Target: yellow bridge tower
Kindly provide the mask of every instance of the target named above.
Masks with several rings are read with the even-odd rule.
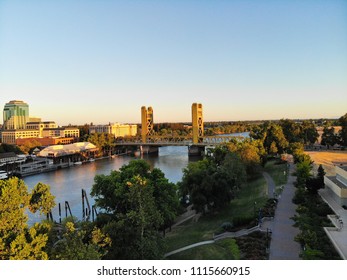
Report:
[[[192,119],[193,139],[193,144],[197,144],[202,142],[203,140],[204,129],[203,120],[203,115],[202,104],[198,103],[193,103],[192,106]]]
[[[141,109],[141,118],[142,124],[141,129],[142,143],[146,143],[147,137],[153,134],[154,130],[153,117],[153,111],[152,107],[148,107],[148,109],[144,106],[142,106]]]

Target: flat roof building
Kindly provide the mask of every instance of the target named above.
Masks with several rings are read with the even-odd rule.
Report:
[[[333,198],[339,205],[343,206],[343,205],[347,206],[347,162],[346,164],[340,165],[336,165],[335,168],[336,175],[334,176],[325,176],[324,179],[324,183],[331,193]]]
[[[137,125],[124,124],[116,123],[110,123],[106,125],[94,125],[90,126],[89,131],[89,133],[103,133],[110,134],[114,135],[115,138],[119,137],[136,136],[137,134]]]

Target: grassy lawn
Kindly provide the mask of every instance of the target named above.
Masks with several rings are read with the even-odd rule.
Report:
[[[226,239],[217,242],[213,244],[204,245],[199,247],[197,247],[178,253],[168,257],[168,259],[175,260],[193,260],[191,259],[198,260],[230,260],[239,259],[239,252],[235,240],[231,239]],[[231,248],[237,248],[234,250]]]
[[[264,170],[272,177],[274,181],[276,186],[280,186],[286,184],[288,176],[288,168],[286,163],[284,161],[284,163],[279,159],[270,159],[265,165]]]
[[[265,180],[260,173],[257,177],[251,178],[248,182],[239,192],[237,196],[230,204],[227,208],[220,212],[203,216],[196,222],[190,220],[180,226],[173,228],[171,232],[168,233],[166,238],[167,248],[167,252],[195,243],[213,239],[213,234],[219,230],[222,223],[225,222],[231,222],[234,217],[245,217],[254,216],[254,202],[256,202],[257,207],[262,207],[265,203],[267,198],[266,193],[267,185]],[[221,252],[214,254],[214,251],[219,248],[215,243],[211,245],[207,245],[195,248],[196,252],[196,258],[206,253],[200,252],[205,250],[209,251],[208,255],[214,256],[212,258],[218,258],[220,254],[224,254]],[[195,259],[195,254],[191,253],[191,259]]]

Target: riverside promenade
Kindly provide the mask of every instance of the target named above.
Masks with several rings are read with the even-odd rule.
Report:
[[[271,229],[272,235],[269,252],[269,260],[300,260],[299,256],[301,251],[300,244],[294,241],[295,236],[299,233],[299,229],[294,227],[294,222],[291,218],[296,214],[296,206],[292,201],[295,191],[294,183],[296,179],[292,174],[295,168],[293,163],[290,163],[288,180],[279,199],[276,210],[274,219],[270,220],[266,219],[261,224],[256,227],[246,230],[245,229],[238,232],[228,232],[214,237],[214,239],[192,244],[167,253],[165,257],[196,247],[215,243],[217,240],[227,238],[233,238],[245,235],[255,231],[261,231],[266,232]],[[276,186],[271,176],[267,172],[262,172],[268,186],[268,193],[269,197],[272,197]],[[190,209],[178,222],[175,226],[196,216],[195,211]]]
[[[301,248],[299,243],[294,240],[295,236],[299,233],[299,229],[294,226],[294,222],[291,218],[295,215],[296,211],[296,205],[292,201],[295,191],[294,183],[296,179],[296,177],[292,175],[295,170],[295,167],[293,163],[289,163],[289,171],[288,180],[278,201],[277,207],[275,212],[275,216],[272,222],[262,225],[271,229],[272,233],[269,255],[269,260],[300,260],[300,256]],[[271,183],[272,178],[270,178],[269,186],[275,183]]]

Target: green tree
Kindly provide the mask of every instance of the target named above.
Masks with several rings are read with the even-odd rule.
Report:
[[[317,140],[319,135],[316,128],[314,123],[311,121],[306,120],[302,122],[301,127],[301,139],[303,139],[303,143],[308,144],[314,144]]]
[[[105,133],[93,133],[89,135],[88,134],[87,141],[90,142],[99,148],[99,153],[101,153],[101,155],[110,155],[112,147],[112,145],[114,142],[114,135]]]
[[[49,248],[49,255],[50,259],[61,260],[100,260],[106,253],[111,244],[111,239],[106,235],[102,233],[100,229],[93,227],[92,223],[80,222],[76,222],[68,218],[58,229],[52,228],[50,236],[50,240],[51,245]]]
[[[283,153],[288,146],[288,142],[285,137],[281,126],[275,124],[271,124],[267,127],[266,131],[266,135],[264,139],[264,147],[269,154],[279,153]]]
[[[322,165],[323,164],[320,164],[317,171],[317,177],[319,181],[321,189],[322,188],[324,187],[324,177],[326,173]]]
[[[112,246],[105,257],[112,259],[156,259],[162,257],[164,246],[162,238],[158,231],[173,222],[176,215],[178,200],[174,185],[169,183],[160,170],[156,169],[150,170],[149,164],[143,160],[135,160],[124,166],[118,171],[112,171],[110,175],[97,175],[90,195],[94,196],[97,206],[102,209],[102,214],[98,215],[97,224],[102,229],[104,233],[109,235],[112,241]]]
[[[168,181],[164,174],[160,169],[154,168],[150,175],[150,179],[152,183],[153,189],[153,194],[155,202],[160,213],[163,219],[163,223],[161,229],[165,233],[165,229],[170,227],[174,222],[175,218],[176,218],[179,207],[179,202],[177,198],[177,192],[178,190],[176,185]]]
[[[341,144],[344,146],[347,146],[347,112],[346,114],[340,117],[339,120],[339,124],[341,125],[342,129],[340,131],[339,135],[341,140]]]
[[[235,140],[230,142],[226,144],[227,149],[230,151],[238,154],[241,160],[245,165],[247,170],[247,173],[254,173],[256,169],[256,168],[262,161],[262,159],[265,155],[265,150],[264,148],[261,140],[256,140],[246,139],[242,141]]]
[[[25,211],[29,208],[32,212],[40,211],[43,212],[50,211],[50,207],[54,207],[54,202],[47,205],[42,204],[45,200],[40,198],[50,198],[46,201],[50,201],[51,196],[47,187],[44,191],[40,186],[35,186],[33,192],[37,195],[37,199],[32,200],[32,195],[28,193],[27,187],[23,180],[14,177],[5,181],[0,179],[0,259],[5,259],[9,260],[18,259],[47,259],[49,255],[44,251],[48,238],[48,226],[37,223],[30,229],[27,224],[28,217]]]
[[[208,158],[202,160],[197,162],[189,163],[187,167],[183,170],[183,174],[182,181],[179,183],[182,196],[184,197],[189,195],[194,208],[198,212],[206,213],[206,211],[213,211],[216,209],[220,209],[227,205],[235,195],[235,193],[246,180],[246,172],[245,165],[237,154],[229,151],[225,147],[221,147],[215,149]]]
[[[326,145],[329,149],[330,146],[333,146],[338,143],[338,138],[336,134],[335,133],[334,127],[326,127],[328,126],[324,127],[322,137],[321,143],[322,145]]]
[[[29,210],[34,213],[38,211],[42,214],[47,214],[53,209],[56,204],[54,199],[56,198],[50,193],[50,187],[47,185],[39,182],[32,190],[29,203]]]
[[[0,145],[0,153],[13,152],[17,154],[22,154],[22,152],[19,148],[18,146],[2,143]]]
[[[43,146],[41,144],[41,143],[34,139],[27,139],[23,145],[19,146],[20,150],[25,154],[29,154],[31,152],[37,147]]]
[[[301,142],[300,141],[301,128],[300,125],[293,121],[294,120],[286,119],[281,119],[279,122],[279,124],[282,128],[283,133],[286,139],[289,143],[297,142]]]
[[[297,163],[296,168],[297,180],[299,185],[307,184],[306,183],[306,181],[311,177],[312,165],[312,161],[310,160],[304,160],[304,161]]]

